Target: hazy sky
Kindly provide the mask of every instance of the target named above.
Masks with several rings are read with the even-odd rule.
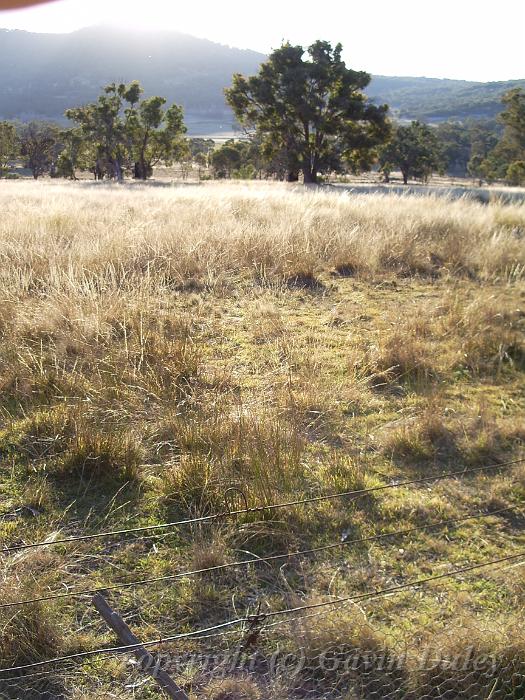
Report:
[[[342,42],[348,66],[378,74],[460,78],[483,81],[525,78],[525,0],[442,0],[431,2],[423,0],[332,0],[328,3],[317,0],[225,0],[145,0],[56,0],[46,5],[19,11],[0,11],[0,27],[45,32],[67,32],[90,25],[108,23],[137,27],[173,29],[234,46],[266,52],[280,45],[283,39],[306,45],[319,38]]]

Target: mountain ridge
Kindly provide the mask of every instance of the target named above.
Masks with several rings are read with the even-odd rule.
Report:
[[[249,74],[256,72],[265,55],[249,49],[240,49],[171,30],[152,31],[125,30],[107,26],[86,27],[67,34],[47,34],[0,28],[0,118],[27,120],[33,118],[63,120],[64,109],[94,100],[107,82],[138,80],[143,84],[147,95],[158,94],[183,105],[190,132],[200,131],[197,124],[201,123],[205,131],[230,130],[233,118],[224,101],[223,89],[230,84],[233,72]],[[512,86],[525,86],[525,80],[484,83],[473,81],[404,76],[381,76],[374,76],[366,93],[377,103],[389,103],[395,118],[437,121],[442,119],[493,118],[500,110],[500,95]]]

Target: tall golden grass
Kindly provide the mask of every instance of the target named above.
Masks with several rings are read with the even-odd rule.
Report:
[[[91,183],[74,184],[4,183],[0,191],[1,284],[11,294],[15,291],[89,294],[138,286],[143,290],[152,284],[175,286],[197,276],[203,284],[213,285],[238,277],[269,281],[315,272],[323,265],[369,274],[390,270],[407,273],[467,273],[484,277],[521,275],[525,261],[525,205],[485,205],[466,200],[446,201],[441,198],[380,195],[353,195],[322,190],[306,191],[272,183],[252,186],[242,184],[165,187],[96,185]]]

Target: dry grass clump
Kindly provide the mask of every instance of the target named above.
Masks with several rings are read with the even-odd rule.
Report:
[[[437,371],[434,357],[428,343],[414,336],[411,337],[402,332],[394,331],[383,339],[379,345],[373,346],[369,349],[365,363],[367,373],[371,375],[372,386],[379,388],[386,386],[394,382],[416,387],[423,387],[436,379]]]
[[[255,340],[259,343],[266,343],[281,337],[286,333],[287,329],[286,323],[280,310],[272,300],[259,299],[248,308],[246,320],[254,335]]]
[[[442,322],[445,333],[459,336],[460,341],[456,365],[467,369],[477,374],[500,374],[506,368],[525,369],[525,311],[510,303],[507,295],[501,293],[497,295],[479,292],[469,301],[453,295],[445,300]]]
[[[520,503],[525,496],[525,464],[519,462],[510,470],[502,470],[498,479],[494,479],[490,485],[490,500],[496,504],[506,503],[510,499],[515,499]]]
[[[288,274],[285,278],[285,282],[288,287],[293,289],[294,288],[315,291],[324,289],[324,285],[320,279],[315,274],[311,269],[300,269]]]
[[[216,679],[210,682],[203,690],[199,696],[208,700],[260,700],[262,695],[260,690],[254,681],[247,677],[245,678],[232,678]]]
[[[58,471],[62,474],[73,473],[85,478],[107,476],[120,477],[127,481],[139,478],[139,469],[144,459],[144,454],[141,444],[132,433],[121,432],[105,433],[100,432],[93,426],[86,425],[76,429],[74,437],[60,461]]]
[[[351,689],[345,698],[364,697],[405,697],[411,700],[426,697],[441,700],[454,697],[488,697],[491,692],[494,698],[521,697],[524,688],[522,671],[525,660],[525,649],[522,637],[509,631],[508,621],[500,625],[464,615],[454,629],[435,631],[430,626],[421,639],[421,631],[412,638],[405,633],[397,639],[379,632],[356,610],[344,610],[336,615],[314,617],[295,630],[293,646],[301,661],[298,677],[293,679],[297,688],[301,678],[344,692],[345,687]]]
[[[523,566],[516,566],[505,572],[495,572],[493,576],[501,581],[503,579],[510,591],[511,596],[511,605],[516,609],[521,610],[525,604],[525,571]]]
[[[525,352],[525,311],[517,305],[518,294],[480,290],[476,288],[456,290],[452,287],[439,297],[409,304],[396,311],[394,319],[385,318],[376,337],[359,353],[354,345],[355,365],[359,376],[369,377],[373,387],[387,387],[396,383],[417,390],[422,390],[436,384],[452,373],[467,373],[472,376],[502,378],[511,371],[523,371]]]
[[[336,612],[325,613],[300,622],[290,632],[290,654],[295,655],[297,660],[296,667],[297,676],[292,681],[298,689],[305,683],[317,688],[317,693],[328,687],[341,692],[348,688],[361,688],[366,695],[374,696],[377,692],[386,695],[399,691],[404,681],[404,671],[398,664],[396,653],[390,644],[388,638],[367,621],[364,613],[359,606],[340,609]]]
[[[470,415],[456,421],[456,430],[458,434],[458,445],[465,460],[470,464],[481,464],[491,461],[504,461],[506,455],[515,450],[519,450],[525,443],[525,432],[521,418],[497,419],[491,411],[482,405],[477,407]]]
[[[416,463],[433,459],[436,453],[434,446],[431,441],[426,438],[425,430],[416,424],[412,426],[404,426],[394,431],[390,432],[383,442],[383,448],[386,454],[391,456],[394,460],[403,460],[410,463]]]
[[[341,277],[355,277],[358,273],[358,268],[355,263],[347,260],[346,261],[342,261],[335,264],[335,273]]]
[[[225,413],[213,411],[207,422],[202,414],[197,421],[189,415],[174,416],[169,423],[163,425],[162,434],[164,445],[171,440],[177,453],[169,470],[163,473],[161,488],[165,501],[199,510],[213,508],[224,509],[223,494],[232,485],[242,489],[250,503],[259,504],[269,503],[286,493],[292,493],[304,474],[304,465],[301,460],[304,448],[302,438],[277,416],[261,416],[231,412]]]
[[[431,399],[418,415],[396,421],[392,426],[385,426],[380,434],[382,447],[385,453],[398,462],[414,463],[431,461],[443,463],[452,462],[457,468],[461,462],[475,467],[495,461],[504,461],[506,455],[520,449],[525,441],[525,432],[520,420],[511,418],[501,419],[485,406],[472,407],[460,414],[450,413],[435,399]]]
[[[410,522],[421,526],[429,523],[452,518],[456,513],[455,507],[450,501],[450,499],[442,495],[435,495],[433,496],[416,491],[414,492],[406,492],[401,495],[391,494],[391,497],[381,504],[381,514],[384,518],[398,522]]]
[[[385,648],[386,638],[366,620],[362,611],[358,606],[352,607],[326,614],[301,621],[293,636],[293,644],[304,653],[306,658],[312,662],[324,653],[330,653],[336,650],[341,651],[377,651]],[[321,602],[318,600],[308,600],[307,604]]]
[[[52,459],[65,450],[68,441],[72,434],[69,409],[62,405],[48,410],[36,410],[26,418],[19,420],[11,420],[0,432],[0,455],[4,460],[14,456],[20,461],[41,465],[45,459]]]
[[[0,359],[0,382],[3,388],[2,404],[10,409],[13,403],[24,405],[37,400],[46,407],[60,396],[92,400],[95,392],[98,398],[112,399],[138,392],[153,397],[180,400],[188,395],[199,378],[199,363],[198,348],[190,341],[191,331],[185,319],[175,316],[165,308],[162,299],[143,293],[139,299],[121,289],[118,300],[93,291],[93,297],[86,302],[82,288],[73,288],[66,298],[60,293],[62,310],[58,311],[49,299],[42,305],[38,299],[21,297],[16,312],[12,317],[10,333],[4,342]]]
[[[40,661],[58,654],[63,646],[62,632],[51,609],[40,603],[35,603],[24,608],[7,608],[0,610],[0,657],[3,667],[22,665]],[[2,582],[0,589],[0,602],[7,603],[30,597],[31,588],[21,579],[9,574]]]
[[[139,439],[131,431],[111,425],[100,425],[95,416],[90,416],[82,410],[82,406],[76,405],[59,404],[51,408],[35,412],[27,418],[14,423],[0,435],[0,448],[6,455],[15,453],[34,467],[39,466],[52,474],[71,474],[88,477],[116,477],[128,480],[138,478],[139,468],[144,461],[144,450]]]
[[[386,425],[381,432],[381,444],[386,454],[397,460],[404,460],[410,463],[438,459],[445,460],[457,456],[456,436],[450,426],[450,420],[446,420],[443,407],[437,397],[431,397],[423,406],[421,412],[417,415],[395,421],[393,425]]]
[[[350,458],[335,450],[329,453],[329,458],[319,466],[317,471],[319,478],[329,491],[334,492],[356,490],[361,490],[372,486],[374,480],[363,466],[360,460]]]
[[[169,508],[170,512],[188,512],[198,514],[221,511],[223,507],[223,493],[226,489],[225,482],[221,480],[213,463],[202,455],[189,453],[182,455],[163,471],[162,481],[159,485],[161,501]]]
[[[24,511],[28,511],[29,515],[35,516],[45,512],[50,512],[56,504],[56,494],[53,487],[46,475],[38,475],[27,481],[25,486],[18,500],[18,506]]]
[[[212,535],[211,541],[207,541],[203,539],[195,541],[191,549],[191,570],[199,570],[211,568],[222,565],[226,563],[226,555],[227,545],[223,538]]]
[[[347,392],[340,387],[324,385],[312,378],[311,382],[305,381],[297,381],[295,389],[292,384],[287,392],[285,416],[296,431],[310,441],[316,441],[334,446],[341,445],[341,439],[338,428],[338,424],[341,411],[341,405]]]
[[[465,618],[461,622],[461,626],[451,631],[440,632],[427,641],[427,648],[422,649],[419,656],[415,658],[416,668],[412,669],[410,676],[410,692],[408,697],[416,699],[422,696],[437,700],[450,697],[489,697],[497,699],[522,697],[525,687],[522,669],[525,662],[525,643],[522,636],[517,630],[508,637],[506,625],[496,626],[481,619]]]

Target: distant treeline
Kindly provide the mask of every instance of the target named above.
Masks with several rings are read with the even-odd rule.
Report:
[[[217,146],[212,139],[187,139],[182,108],[176,104],[167,106],[165,97],[156,96],[145,98],[139,81],[107,85],[96,101],[64,112],[72,127],[64,128],[52,122],[0,122],[0,175],[12,178],[15,162],[21,162],[37,178],[43,175],[76,179],[78,171],[90,171],[95,179],[122,179],[127,176],[144,180],[152,176],[155,165],[179,163],[185,169],[195,164],[206,169],[212,177],[269,178],[316,183],[325,175],[366,172],[375,168],[388,181],[393,171],[400,171],[406,184],[410,178],[425,181],[435,172],[489,181],[500,180],[516,185],[525,184],[525,90],[517,86],[502,96],[502,111],[497,120],[446,121],[434,127],[416,120],[407,125],[393,122],[387,105],[375,105],[365,94],[371,75],[347,68],[341,57],[342,45],[331,46],[329,42],[317,41],[306,49],[286,43],[272,53],[254,76],[233,75],[232,86],[225,90],[226,99],[246,137]]]

